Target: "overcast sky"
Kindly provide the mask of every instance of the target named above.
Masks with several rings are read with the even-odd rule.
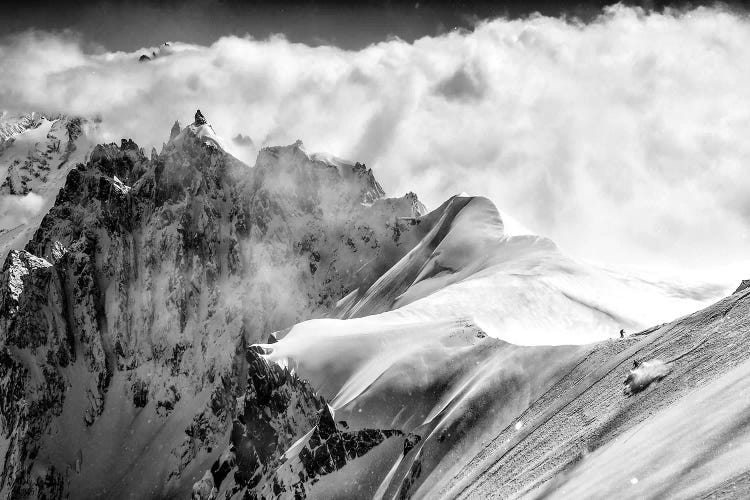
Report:
[[[62,10],[26,9],[3,18],[10,28],[0,42],[0,107],[12,111],[53,111],[101,117],[104,139],[131,137],[144,147],[162,146],[175,119],[188,124],[199,107],[222,137],[249,136],[256,145],[287,144],[301,138],[308,147],[367,163],[391,196],[414,190],[431,208],[460,191],[484,195],[536,232],[552,237],[567,252],[586,259],[689,273],[717,266],[731,267],[737,278],[750,277],[750,175],[750,22],[745,11],[721,8],[650,12],[623,6],[594,11],[594,3],[566,7],[557,2],[531,3],[550,15],[531,16],[516,3],[504,5],[509,17],[482,19],[488,6],[455,3],[426,5],[374,4],[359,11],[317,3],[288,4],[283,9],[239,9],[236,3],[178,2],[157,8],[137,3],[109,3],[98,7],[71,1]],[[173,43],[154,60],[141,65],[136,59],[166,39]],[[252,164],[256,149],[229,141],[238,156]],[[580,13],[582,20],[559,16],[561,10]]]

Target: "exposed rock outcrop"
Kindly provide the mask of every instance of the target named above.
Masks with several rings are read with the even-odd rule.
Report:
[[[179,121],[175,121],[170,132],[170,141],[175,139],[180,133],[182,129],[181,128]]]
[[[186,496],[220,454],[236,413],[251,418],[246,386],[255,387],[259,361],[245,356],[246,346],[301,320],[325,314],[346,294],[367,287],[416,243],[411,224],[400,219],[413,213],[409,201],[369,205],[383,194],[370,170],[356,166],[349,170],[312,158],[297,145],[261,150],[254,170],[235,159],[207,134],[210,127],[199,111],[194,124],[179,132],[158,155],[149,157],[131,140],[96,146],[87,162],[71,170],[53,205],[24,251],[9,255],[0,288],[0,394],[5,395],[0,409],[5,461],[0,477],[0,489],[14,498],[109,495],[115,487],[140,497]],[[300,410],[300,432],[306,432],[318,421],[322,403],[311,394]],[[283,447],[259,441],[255,453],[264,460],[279,453]],[[238,468],[253,461],[241,446],[235,452]],[[105,446],[96,438],[103,434],[112,442]],[[302,394],[290,390],[288,397],[298,401]],[[116,469],[125,472],[116,478],[107,472]]]
[[[197,126],[203,125],[207,123],[207,122],[200,110],[197,110],[195,114],[194,120],[194,124]]]
[[[230,444],[206,475],[193,486],[193,498],[205,500],[218,497],[259,499],[270,498],[305,498],[308,489],[317,483],[321,477],[342,469],[356,459],[362,457],[388,439],[401,440],[405,455],[421,439],[415,435],[404,436],[401,430],[365,429],[350,431],[340,429],[324,399],[316,394],[308,382],[301,380],[287,369],[266,361],[257,347],[247,349],[248,376],[247,389],[241,400],[237,418],[233,425]]]

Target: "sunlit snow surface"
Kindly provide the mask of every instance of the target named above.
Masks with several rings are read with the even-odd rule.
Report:
[[[316,381],[337,408],[354,400],[378,378],[399,364],[399,360],[411,360],[411,370],[418,364],[418,352],[432,349],[444,351],[440,356],[451,356],[453,352],[473,345],[479,336],[486,335],[516,345],[564,345],[585,344],[619,336],[620,329],[632,333],[646,327],[668,321],[698,309],[715,298],[709,291],[705,297],[663,284],[616,273],[578,262],[564,256],[550,240],[534,236],[506,236],[503,231],[503,224],[493,204],[484,198],[457,198],[425,217],[425,223],[438,219],[419,245],[399,262],[352,305],[344,315],[347,319],[317,319],[298,324],[278,343],[267,346],[270,359],[290,366]],[[406,287],[398,281],[406,275],[417,276]],[[426,375],[433,368],[427,362],[424,367]],[[443,370],[439,363],[433,369]]]
[[[502,221],[492,203],[483,198],[453,198],[451,203],[464,205],[450,215],[450,207],[444,206],[427,216],[435,218],[441,210],[447,219],[435,224],[421,244],[399,262],[352,305],[346,316],[365,316],[344,321],[314,320],[297,325],[275,350],[293,353],[295,344],[311,342],[336,330],[338,336],[398,328],[413,329],[411,325],[439,321],[464,321],[476,325],[488,335],[517,345],[545,345],[582,344],[619,336],[620,328],[632,334],[639,329],[671,320],[700,308],[719,297],[723,291],[716,287],[700,287],[650,280],[578,262],[563,255],[549,239],[531,235],[509,236],[504,233]],[[416,276],[402,291],[398,280],[410,272]],[[433,234],[445,230],[445,235]]]
[[[228,149],[225,147],[226,141],[216,134],[212,126],[208,123],[198,124],[193,123],[182,130],[172,141],[173,145],[178,145],[182,143],[187,135],[194,136],[200,139],[204,143],[224,151]]]
[[[485,198],[456,197],[421,219],[422,241],[368,290],[340,302],[340,319],[315,319],[295,325],[279,342],[263,346],[269,359],[287,366],[311,381],[329,401],[338,416],[356,427],[400,428],[427,438],[431,452],[421,459],[426,472],[450,468],[451,461],[475,450],[481,440],[493,437],[499,424],[517,425],[516,416],[582,352],[575,346],[619,337],[621,328],[630,334],[652,325],[669,321],[707,305],[724,291],[718,287],[679,285],[619,273],[567,258],[549,239],[531,235],[508,235],[494,205]],[[391,472],[392,485],[382,484],[378,492],[391,491],[400,479]],[[407,463],[393,466],[408,469]]]
[[[5,141],[0,141],[0,185],[5,181],[10,165],[15,165],[19,174],[27,176],[29,193],[24,196],[0,193],[0,210],[10,210],[9,207],[19,203],[28,207],[21,216],[7,217],[7,213],[0,213],[0,259],[4,260],[10,250],[22,248],[39,225],[41,220],[51,207],[71,168],[78,164],[86,161],[98,139],[97,124],[81,121],[82,133],[77,139],[72,150],[68,150],[67,118],[63,117],[52,119],[39,117],[27,128],[20,127],[9,134]],[[28,170],[29,163],[38,169],[41,163],[48,169],[44,177],[37,177]],[[24,198],[34,201],[33,205],[23,202]],[[3,116],[3,120],[10,118]]]

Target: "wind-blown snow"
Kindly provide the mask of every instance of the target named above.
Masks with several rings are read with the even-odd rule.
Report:
[[[620,328],[630,332],[670,320],[702,307],[717,296],[695,296],[688,293],[679,294],[661,284],[620,275],[566,257],[550,240],[536,236],[508,236],[504,231],[503,222],[491,202],[483,198],[453,198],[449,206],[442,208],[443,221],[435,226],[419,245],[379,280],[351,309],[351,315],[360,316],[394,308],[407,324],[430,318],[469,318],[492,336],[515,344],[526,345],[581,344],[618,336]],[[397,283],[405,274],[408,267],[415,277],[407,287]],[[439,243],[434,239],[438,231],[446,231]],[[452,210],[459,210],[453,218],[445,218]],[[426,217],[438,217],[440,208]]]
[[[633,281],[565,257],[550,240],[534,236],[506,236],[503,231],[503,223],[493,205],[484,198],[453,198],[451,202],[422,219],[426,225],[430,219],[441,218],[419,244],[369,289],[348,312],[350,318],[313,320],[297,324],[277,343],[267,347],[270,359],[286,364],[315,381],[337,408],[347,405],[365,392],[372,383],[400,363],[416,363],[416,352],[434,348],[446,356],[475,344],[479,333],[517,345],[558,345],[585,344],[619,336],[620,328],[629,333],[653,324],[667,321],[701,307],[700,301],[687,297],[671,295],[658,286],[644,281]],[[435,378],[444,367],[426,363],[424,377]],[[403,276],[416,275],[403,292],[399,290]],[[354,298],[346,297],[341,304],[350,304]],[[445,231],[437,243],[436,232]]]
[[[619,338],[621,327],[629,333],[655,323],[664,322],[698,308],[703,303],[687,294],[680,295],[646,280],[638,280],[568,258],[548,239],[530,235],[514,236],[505,233],[502,219],[489,199],[456,197],[418,221],[424,235],[420,243],[365,292],[341,299],[341,319],[314,319],[294,326],[276,343],[262,346],[268,359],[285,365],[306,378],[325,396],[340,417],[352,425],[399,428],[437,439],[439,449],[459,454],[471,448],[501,422],[514,426],[521,410],[583,350],[575,345]],[[425,459],[435,466],[446,461],[442,452]],[[450,433],[457,426],[462,426],[459,434]],[[394,468],[409,467],[393,463]]]
[[[500,213],[503,221],[505,234],[508,236],[534,235],[536,233],[530,229],[525,225],[507,212],[501,210]]]

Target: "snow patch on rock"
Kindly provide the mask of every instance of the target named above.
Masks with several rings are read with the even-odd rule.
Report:
[[[53,265],[44,259],[33,255],[25,251],[12,251],[8,256],[5,266],[5,272],[7,272],[7,281],[11,299],[17,301],[24,290],[24,277],[34,270],[49,267]]]

